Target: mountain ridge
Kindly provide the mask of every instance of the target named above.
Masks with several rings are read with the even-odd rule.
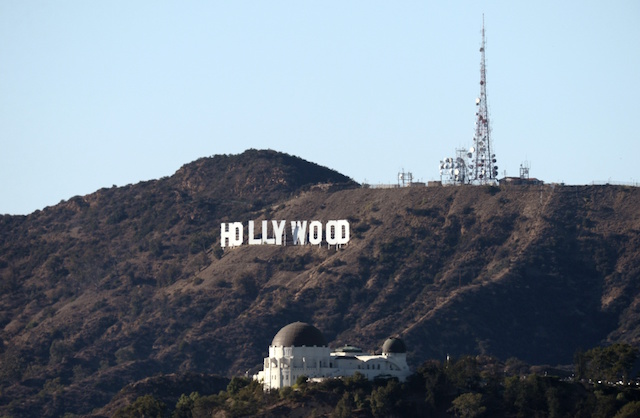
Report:
[[[546,364],[570,364],[575,350],[618,341],[640,343],[638,267],[640,236],[639,189],[622,186],[413,187],[390,189],[365,189],[339,173],[276,151],[251,150],[236,156],[215,156],[184,165],[172,177],[94,192],[23,217],[0,216],[0,296],[1,380],[0,411],[32,416],[54,416],[64,410],[84,414],[103,405],[124,385],[157,374],[196,372],[231,376],[258,369],[274,334],[285,324],[299,320],[316,324],[333,347],[348,342],[374,352],[390,334],[404,337],[413,367],[430,358],[476,353]],[[245,246],[221,250],[219,223],[265,219],[310,220],[346,219],[350,222],[351,242],[341,249],[306,246]],[[78,387],[86,393],[78,398]]]

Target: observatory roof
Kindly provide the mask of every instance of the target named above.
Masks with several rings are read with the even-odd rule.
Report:
[[[361,348],[356,347],[348,345],[345,345],[345,346],[335,349],[334,352],[339,353],[361,353],[363,352]]]
[[[301,322],[294,322],[282,328],[275,336],[271,344],[273,346],[282,346],[286,347],[295,346],[309,346],[327,346],[326,340],[320,330],[309,324]]]
[[[399,338],[391,337],[384,342],[382,349],[383,353],[406,353],[407,351],[405,343]]]

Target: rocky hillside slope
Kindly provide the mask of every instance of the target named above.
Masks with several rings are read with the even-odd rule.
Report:
[[[531,363],[570,364],[575,351],[614,341],[640,344],[640,252],[640,189],[614,186],[538,186],[363,189],[339,173],[281,153],[251,150],[240,155],[206,158],[187,165],[168,178],[117,188],[103,189],[26,216],[0,216],[0,412],[24,416],[57,416],[64,412],[84,414],[107,403],[124,385],[158,374],[193,372],[231,376],[257,370],[275,333],[287,323],[299,320],[316,324],[334,347],[348,342],[374,352],[390,334],[404,337],[414,366],[427,359],[462,354],[485,353],[504,359],[514,356]],[[259,220],[327,220],[348,219],[352,238],[342,249],[313,246],[246,246],[222,249],[219,244],[221,222]]]

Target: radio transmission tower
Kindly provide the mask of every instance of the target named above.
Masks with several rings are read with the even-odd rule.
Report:
[[[480,71],[481,75],[480,86],[480,95],[476,100],[476,112],[475,133],[472,146],[467,154],[469,161],[467,173],[468,181],[473,184],[497,184],[498,169],[497,162],[493,149],[490,136],[491,132],[489,118],[487,101],[486,84],[485,43],[484,14],[483,16],[481,55],[481,62]]]

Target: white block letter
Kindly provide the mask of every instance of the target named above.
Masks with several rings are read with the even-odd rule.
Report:
[[[273,238],[268,238],[268,221],[263,219],[262,224],[262,240],[263,244],[275,244],[275,239]]]
[[[326,229],[326,240],[329,245],[340,245],[348,243],[350,239],[350,231],[349,222],[346,220],[333,220],[327,222]]]
[[[272,220],[272,224],[274,232],[275,240],[276,245],[282,245],[282,239],[283,239],[286,222],[286,221],[283,220],[278,223],[278,221]]]
[[[262,240],[258,238],[255,238],[254,225],[254,221],[249,221],[248,224],[248,231],[249,239],[248,241],[249,245],[258,245],[262,243]]]
[[[307,221],[292,221],[291,224],[292,233],[293,241],[293,245],[304,245],[305,243],[307,225]]]
[[[322,241],[322,223],[318,221],[312,221],[309,225],[309,236],[308,240],[311,245],[320,245]]]
[[[228,246],[233,247],[237,246],[242,245],[243,239],[243,227],[242,223],[238,222],[229,223],[227,229],[227,224],[223,223],[221,225],[221,248],[227,246],[227,240],[228,242]]]

